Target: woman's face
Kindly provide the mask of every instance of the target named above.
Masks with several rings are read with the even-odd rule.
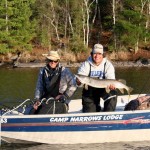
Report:
[[[103,58],[103,54],[99,53],[93,53],[92,56],[93,61],[95,65],[98,65],[102,62]]]
[[[49,60],[49,66],[53,69],[55,69],[56,68],[59,61],[58,60],[54,61],[55,60]]]

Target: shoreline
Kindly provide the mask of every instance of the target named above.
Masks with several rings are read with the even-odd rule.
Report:
[[[30,62],[28,63],[20,63],[14,64],[0,63],[0,67],[11,66],[14,68],[37,68],[44,67],[46,63],[40,62],[41,63],[34,62]],[[146,64],[141,63],[141,62],[125,61],[111,61],[115,68],[116,67],[148,67],[148,68],[150,67],[150,63]],[[78,67],[80,66],[82,62],[80,63],[72,63],[64,62],[60,62],[63,66],[71,68],[69,67]]]

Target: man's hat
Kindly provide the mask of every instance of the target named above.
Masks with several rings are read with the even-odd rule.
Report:
[[[92,53],[99,53],[103,54],[103,46],[100,44],[95,44],[93,50],[92,48]]]

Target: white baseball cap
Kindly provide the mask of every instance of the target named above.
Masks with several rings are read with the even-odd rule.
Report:
[[[95,44],[93,50],[92,48],[92,53],[99,53],[103,54],[103,46],[100,44]]]

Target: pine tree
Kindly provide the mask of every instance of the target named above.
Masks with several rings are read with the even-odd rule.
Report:
[[[34,0],[2,0],[0,4],[0,53],[14,52],[17,51],[31,50],[32,49],[32,45],[31,40],[35,35],[34,29],[35,27],[35,21],[31,18],[32,16],[31,5],[36,1]]]
[[[120,12],[118,18],[116,22],[115,32],[118,38],[118,47],[120,50],[124,47],[131,47],[136,50],[135,51],[135,52],[138,51],[139,44],[144,40],[146,30],[145,25],[146,20],[145,15],[142,9],[142,5],[140,0],[133,1],[127,0],[125,0],[123,4],[123,8]],[[125,50],[124,48],[123,50]]]

